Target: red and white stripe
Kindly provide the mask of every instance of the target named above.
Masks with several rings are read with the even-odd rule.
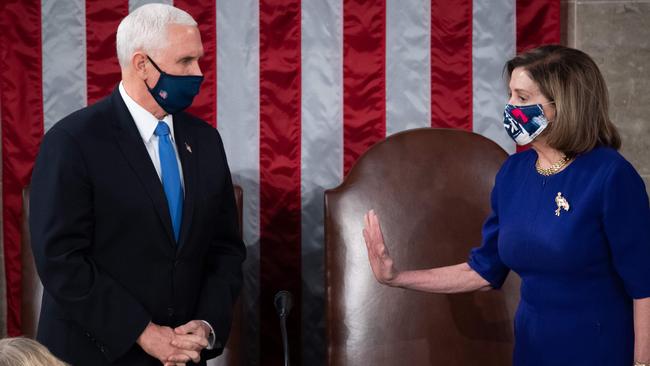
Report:
[[[506,97],[502,73],[504,62],[516,52],[542,43],[559,43],[559,0],[461,0],[454,2],[439,0],[173,0],[173,4],[188,11],[199,23],[206,54],[201,63],[206,79],[191,111],[218,128],[223,136],[235,182],[244,188],[244,236],[249,252],[245,280],[250,364],[280,364],[281,350],[271,298],[278,289],[292,290],[297,305],[290,319],[289,329],[298,363],[319,364],[324,359],[323,268],[323,190],[338,185],[359,156],[373,144],[398,131],[425,126],[459,128],[486,135],[512,153],[516,149],[501,127],[502,110]],[[0,6],[0,55],[0,116],[2,120],[2,168],[3,230],[8,334],[20,334],[20,250],[21,188],[28,184],[32,166],[43,133],[64,116],[110,93],[120,78],[115,52],[114,31],[123,16],[144,3],[168,1],[134,0],[41,0],[4,0]]]

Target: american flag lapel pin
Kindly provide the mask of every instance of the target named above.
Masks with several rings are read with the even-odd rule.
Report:
[[[186,142],[184,143],[185,145],[186,150],[190,153],[192,153],[192,150],[190,145]]]

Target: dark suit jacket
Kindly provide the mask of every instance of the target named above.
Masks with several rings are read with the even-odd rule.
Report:
[[[232,308],[242,284],[241,264],[245,257],[245,248],[239,236],[231,177],[221,139],[217,131],[206,123],[186,113],[174,115],[175,140],[183,168],[185,196],[179,245],[173,238],[170,216],[162,185],[127,107],[116,89],[110,96],[65,118],[54,126],[44,137],[32,176],[30,223],[33,250],[37,268],[45,289],[37,338],[57,356],[74,365],[160,365],[135,343],[149,321],[173,327],[194,319],[207,320],[215,330],[217,349],[203,352],[203,359],[217,356],[226,342],[230,327]]]

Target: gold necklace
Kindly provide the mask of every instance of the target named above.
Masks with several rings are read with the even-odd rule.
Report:
[[[564,168],[571,159],[564,154],[559,160],[555,162],[548,168],[543,168],[540,166],[539,157],[535,165],[536,171],[540,174],[544,176],[549,176],[555,174]]]

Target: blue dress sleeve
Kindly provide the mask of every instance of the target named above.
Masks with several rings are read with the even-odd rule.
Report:
[[[624,160],[615,163],[607,176],[604,188],[603,211],[603,227],[609,243],[614,267],[623,281],[627,293],[633,298],[637,299],[650,297],[650,207],[644,182],[631,164]]]
[[[495,185],[491,194],[491,213],[488,217],[483,226],[482,233],[482,245],[471,250],[468,261],[468,265],[483,278],[490,283],[492,288],[497,289],[501,287],[507,276],[510,269],[502,262],[498,252],[498,245],[499,223],[497,204],[499,174],[498,173]]]

